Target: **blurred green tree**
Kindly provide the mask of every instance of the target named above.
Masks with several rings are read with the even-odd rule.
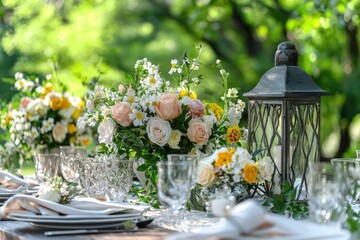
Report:
[[[108,85],[116,84],[127,79],[136,60],[146,56],[151,62],[160,63],[162,71],[167,71],[170,59],[178,57],[186,50],[190,50],[199,43],[205,43],[208,47],[202,59],[205,80],[198,90],[210,100],[217,100],[220,96],[221,83],[213,63],[219,57],[230,74],[230,87],[240,87],[242,93],[254,87],[263,73],[273,66],[273,58],[276,47],[281,41],[290,40],[296,44],[300,55],[299,64],[323,88],[332,94],[322,99],[322,127],[323,157],[327,158],[349,154],[353,156],[353,150],[360,147],[360,99],[359,39],[359,29],[360,0],[354,0],[228,0],[67,0],[3,0],[1,4],[0,19],[1,29],[0,70],[1,84],[8,82],[16,71],[39,74],[56,73],[58,79],[73,92],[80,95],[84,92],[91,77],[101,75],[101,82]],[[9,91],[1,87],[1,98],[6,98]]]

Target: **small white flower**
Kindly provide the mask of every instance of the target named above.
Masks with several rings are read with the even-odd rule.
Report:
[[[24,77],[23,73],[19,72],[16,72],[15,75],[15,79],[18,80],[23,78]]]
[[[172,59],[170,63],[171,64],[171,68],[169,72],[168,72],[170,75],[176,71],[177,71],[177,67],[178,61],[177,59]]]
[[[133,120],[133,125],[136,126],[143,126],[148,119],[149,119],[145,112],[139,111],[141,110],[133,109],[131,114],[129,114],[130,119]]]
[[[191,66],[191,70],[198,70],[200,66],[199,60],[197,59],[193,59],[192,65]]]
[[[226,96],[228,97],[226,98],[237,98],[238,91],[236,90],[238,89],[233,88],[229,88]]]
[[[220,58],[219,60],[218,58],[216,61],[216,64],[220,64],[221,62]]]
[[[147,86],[148,86],[150,90],[156,90],[163,84],[161,76],[157,74],[153,75],[150,75],[146,78],[145,79],[142,83]]]
[[[54,119],[52,118],[48,118],[50,119],[46,119],[42,121],[42,125],[40,129],[40,132],[43,134],[50,131],[54,128],[55,124],[54,123]]]

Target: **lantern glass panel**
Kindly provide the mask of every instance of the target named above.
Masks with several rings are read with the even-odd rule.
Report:
[[[289,153],[290,159],[288,159],[290,165],[287,178],[300,190],[298,193],[298,198],[306,197],[306,193],[307,185],[305,177],[309,164],[319,159],[319,136],[319,118],[320,106],[319,101],[307,102],[308,103],[293,101],[289,101],[289,114],[288,112],[289,120]]]

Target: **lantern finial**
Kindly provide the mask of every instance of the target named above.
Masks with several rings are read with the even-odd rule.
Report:
[[[275,66],[279,66],[283,65],[290,66],[297,66],[298,64],[298,56],[297,51],[294,44],[290,42],[283,42],[279,44],[277,50],[275,54]]]

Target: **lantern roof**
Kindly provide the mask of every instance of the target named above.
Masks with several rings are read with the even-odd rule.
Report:
[[[319,87],[309,75],[297,65],[298,63],[298,55],[294,44],[290,42],[282,42],[278,47],[275,56],[275,66],[266,72],[261,78],[257,86],[250,91],[244,94],[245,97],[267,97],[265,98],[292,97],[321,96],[328,95],[330,94]]]

